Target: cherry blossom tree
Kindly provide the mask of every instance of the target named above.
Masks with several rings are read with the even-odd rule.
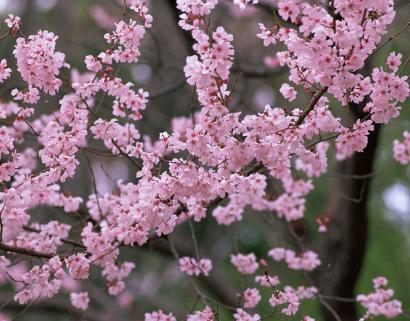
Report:
[[[164,251],[171,255],[192,288],[191,296],[179,300],[197,299],[187,314],[158,306],[139,317],[147,321],[187,320],[192,321],[219,320],[224,313],[237,321],[255,321],[283,316],[306,321],[314,319],[304,311],[304,303],[316,299],[332,320],[348,320],[331,302],[354,302],[362,306],[365,312],[351,318],[355,320],[366,320],[381,316],[394,318],[402,314],[404,307],[394,296],[386,278],[374,276],[372,292],[351,297],[340,297],[326,294],[321,283],[326,273],[320,255],[301,241],[294,225],[306,215],[306,198],[315,188],[315,179],[327,173],[329,160],[343,161],[359,155],[368,147],[371,136],[381,126],[400,116],[401,106],[409,96],[408,76],[403,75],[402,54],[393,51],[385,58],[386,64],[368,71],[365,67],[366,62],[392,39],[405,31],[409,24],[386,41],[384,37],[396,14],[393,0],[346,0],[318,1],[282,0],[270,9],[273,16],[269,25],[255,21],[261,46],[270,47],[275,57],[270,63],[287,68],[289,77],[278,89],[289,104],[285,107],[266,105],[262,112],[245,114],[234,110],[232,102],[237,80],[232,74],[235,56],[234,37],[222,26],[214,25],[210,16],[220,4],[218,0],[174,0],[180,29],[193,46],[183,69],[187,84],[193,88],[200,109],[172,119],[168,128],[151,140],[137,128],[150,99],[150,93],[121,78],[120,68],[139,62],[144,39],[158,19],[150,14],[149,3],[143,0],[120,0],[124,15],[105,36],[106,47],[99,52],[86,55],[82,66],[69,66],[69,52],[58,51],[59,37],[51,31],[41,30],[33,34],[26,34],[20,17],[10,14],[5,21],[6,31],[0,38],[13,40],[12,62],[0,56],[0,83],[5,86],[13,74],[25,84],[9,91],[10,99],[1,102],[0,153],[1,157],[0,228],[0,272],[2,282],[9,282],[13,293],[11,300],[28,308],[59,296],[73,306],[69,308],[86,320],[93,320],[92,307],[102,303],[91,295],[92,279],[102,279],[98,286],[110,296],[127,300],[127,278],[143,261],[123,261],[122,253],[151,245],[161,239],[166,245]],[[263,256],[237,248],[229,256],[231,272],[243,280],[232,285],[234,300],[224,299],[221,290],[207,291],[203,287],[218,288],[212,278],[221,265],[221,258],[202,257],[201,252],[206,245],[198,242],[195,229],[207,220],[214,220],[223,228],[241,224],[249,208],[253,210],[252,219],[274,224],[277,219],[288,227],[287,236],[295,239],[296,248],[266,244],[271,248]],[[89,156],[102,158],[109,157],[124,159],[133,169],[133,181],[117,180],[114,190],[104,193],[99,192]],[[91,174],[92,192],[86,198],[65,191],[61,186],[75,176],[83,162]],[[410,162],[410,133],[406,131],[392,143],[392,157],[405,166]],[[271,269],[279,264],[302,279],[298,284],[286,284]],[[173,236],[177,228],[188,228],[191,252],[180,249]],[[329,233],[333,222],[331,218],[316,215],[317,233]],[[42,111],[41,100],[58,96],[59,104],[51,114]],[[50,208],[56,213],[45,223],[32,214],[37,208]],[[354,106],[360,115],[352,122],[345,122],[338,114]],[[258,0],[233,0],[232,4],[243,10],[259,6]],[[264,302],[270,305],[269,315],[260,314],[257,307]],[[304,105],[294,105],[298,96],[309,97]],[[110,113],[102,113],[101,106],[108,101]],[[102,150],[92,147],[95,141],[101,142]],[[0,319],[11,320],[12,316],[4,315]],[[75,67],[86,72],[74,72]]]

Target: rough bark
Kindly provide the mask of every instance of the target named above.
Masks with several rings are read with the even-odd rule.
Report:
[[[363,153],[357,153],[351,158],[336,164],[335,177],[332,184],[329,201],[326,207],[326,214],[330,216],[331,222],[327,236],[323,243],[322,252],[323,267],[321,272],[322,276],[320,282],[323,287],[322,293],[329,296],[336,297],[351,298],[355,297],[355,288],[364,262],[367,244],[368,224],[369,218],[368,203],[377,148],[381,127],[376,125],[375,130],[369,135],[369,141],[368,145]],[[354,302],[345,302],[334,300],[328,300],[330,305],[343,321],[350,321],[357,320],[357,309]],[[336,319],[328,309],[323,308],[325,320],[330,321]]]

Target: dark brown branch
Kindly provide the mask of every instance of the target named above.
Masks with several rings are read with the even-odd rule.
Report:
[[[217,300],[226,305],[231,306],[236,306],[238,302],[235,294],[235,290],[226,281],[225,277],[221,275],[215,270],[207,277],[203,277],[198,279],[199,283],[203,286],[214,295]],[[174,258],[173,254],[168,243],[163,239],[161,240],[156,240],[151,242],[146,246],[143,247],[149,250],[153,250],[169,258]],[[181,243],[174,242],[174,246],[178,252],[179,256],[185,256],[194,257],[195,255],[193,249],[187,247]]]
[[[131,162],[137,169],[142,170],[142,166],[135,161],[134,159],[124,152],[118,144],[113,139],[111,140],[113,144],[118,150],[120,154],[130,160]]]
[[[76,241],[69,239],[64,238],[60,238],[61,242],[65,243],[66,244],[75,246],[81,248],[85,249],[85,246],[82,244]],[[29,232],[40,233],[41,231],[37,229],[28,226],[24,226],[23,229]]]
[[[309,105],[308,106],[302,113],[299,117],[295,124],[297,126],[301,125],[306,117],[307,117],[309,113],[313,110],[317,103],[320,99],[326,92],[328,89],[328,87],[324,87],[313,97]]]
[[[163,89],[157,92],[151,93],[150,92],[149,98],[150,100],[155,99],[161,98],[172,93],[174,93],[180,89],[181,89],[188,84],[187,83],[185,79],[183,80],[178,82],[173,85]]]
[[[53,255],[45,253],[39,252],[32,250],[27,249],[19,247],[7,245],[3,243],[0,243],[0,249],[5,251],[8,252],[19,254],[27,255],[29,256],[41,258],[50,259],[54,256]]]
[[[291,27],[296,27],[298,26],[288,21],[283,20],[281,16],[277,13],[277,8],[266,3],[258,3],[260,4],[256,4],[255,7],[266,13],[274,16],[277,20],[276,22],[281,25]]]
[[[64,303],[59,300],[44,300],[30,306],[30,311],[41,313],[46,313],[48,317],[50,313],[58,314],[62,315],[69,316],[74,320],[93,321],[100,321],[105,319],[100,317],[94,312],[88,310],[85,316],[80,315],[78,311],[69,305]],[[11,301],[4,305],[3,310],[10,311],[14,311],[20,314],[28,305],[21,305],[16,302]],[[0,302],[4,302],[8,301],[4,298],[0,298]]]
[[[385,42],[375,49],[371,54],[372,55],[373,55],[378,51],[384,47],[393,40],[395,39],[409,27],[410,27],[410,21],[409,21],[396,33],[388,38]]]

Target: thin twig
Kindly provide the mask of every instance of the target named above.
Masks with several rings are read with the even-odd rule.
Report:
[[[328,89],[328,87],[324,87],[313,97],[310,103],[306,109],[305,109],[299,117],[295,124],[297,126],[301,125],[306,117],[307,117],[309,113],[313,110],[317,103],[320,99],[326,92]]]

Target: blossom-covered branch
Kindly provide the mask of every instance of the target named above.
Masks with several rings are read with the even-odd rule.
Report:
[[[85,283],[94,272],[103,277],[108,295],[119,296],[126,288],[126,279],[135,267],[133,262],[122,261],[121,255],[126,247],[141,247],[158,238],[167,238],[172,252],[203,306],[199,309],[197,300],[193,309],[185,316],[188,321],[218,320],[218,307],[226,308],[236,321],[256,321],[266,318],[253,310],[263,301],[268,302],[272,310],[268,317],[302,315],[305,321],[314,320],[303,312],[302,302],[316,298],[323,306],[327,304],[319,289],[312,284],[284,285],[281,277],[270,272],[272,266],[281,264],[285,268],[304,275],[317,269],[323,263],[316,252],[302,248],[298,250],[269,245],[272,249],[260,257],[253,253],[242,253],[238,246],[229,257],[235,271],[244,277],[252,276],[246,287],[237,286],[238,305],[231,306],[208,296],[199,287],[196,278],[212,275],[218,264],[200,255],[202,244],[197,242],[195,227],[211,217],[222,227],[242,223],[247,208],[272,214],[287,223],[304,218],[306,198],[314,188],[314,179],[327,172],[329,150],[334,149],[336,160],[343,160],[366,149],[369,135],[378,124],[385,124],[400,115],[400,106],[409,96],[408,78],[399,72],[402,55],[394,52],[387,57],[386,67],[376,67],[369,76],[362,70],[366,60],[386,43],[381,40],[395,16],[393,0],[335,0],[328,4],[297,0],[278,1],[277,16],[269,27],[257,22],[261,46],[270,47],[280,42],[286,49],[275,53],[279,66],[289,69],[288,82],[282,84],[279,90],[288,103],[287,107],[265,106],[262,112],[244,114],[231,110],[235,82],[231,79],[235,59],[234,38],[224,26],[214,26],[211,13],[219,7],[219,0],[176,0],[176,8],[180,13],[178,24],[193,41],[192,50],[183,69],[188,86],[192,86],[201,110],[171,119],[170,129],[152,140],[139,131],[138,122],[144,122],[143,111],[147,108],[150,94],[142,88],[135,89],[133,83],[125,81],[120,72],[121,67],[138,62],[144,37],[155,22],[144,0],[123,1],[123,17],[104,37],[107,48],[97,54],[84,56],[85,73],[72,72],[70,80],[63,72],[71,69],[65,54],[57,50],[58,36],[46,29],[26,37],[22,31],[20,18],[12,15],[5,21],[8,31],[0,39],[16,38],[13,52],[17,67],[14,71],[6,59],[0,59],[0,83],[6,82],[14,72],[23,81],[24,87],[11,90],[12,101],[0,103],[0,117],[6,125],[0,126],[0,209],[1,243],[0,271],[16,284],[15,300],[22,304],[53,297],[62,291],[65,279],[81,281],[85,288],[69,292],[73,306],[84,311],[94,302]],[[133,167],[134,180],[116,182],[114,190],[104,193],[98,191],[94,170],[87,152],[95,156],[125,158]],[[357,301],[368,309],[362,320],[381,315],[391,318],[402,313],[401,303],[395,299],[384,278],[375,278],[373,294],[357,296]],[[79,173],[81,152],[86,159],[92,191],[86,199],[66,193],[62,185]],[[183,224],[189,225],[193,250],[192,256],[180,255],[172,242],[172,234]],[[41,205],[77,218],[77,225],[56,215],[44,224],[31,212]],[[351,103],[363,105],[364,117],[351,125],[339,117],[336,109],[345,110]],[[8,272],[19,255],[40,258],[25,268],[20,281],[11,279]],[[394,157],[403,164],[410,162],[409,134],[405,131],[404,142],[394,141]],[[49,96],[60,97],[58,109],[50,114],[41,112],[41,99]],[[144,314],[146,321],[176,321],[172,313],[160,310]],[[258,4],[257,0],[233,0],[241,11]],[[99,141],[106,149],[97,152],[88,146],[93,141]],[[318,218],[320,232],[326,232],[328,221]],[[158,97],[180,88],[178,84],[153,96]],[[269,297],[263,297],[261,288],[269,288]],[[34,140],[34,144],[25,144],[28,135]]]

